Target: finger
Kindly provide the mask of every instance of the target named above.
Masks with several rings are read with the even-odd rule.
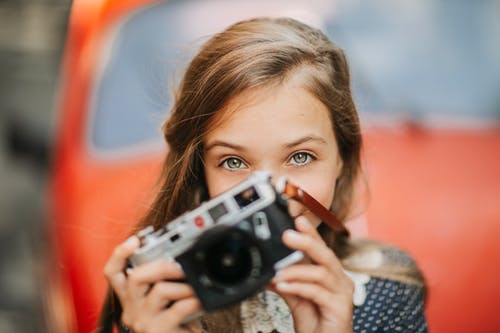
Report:
[[[279,290],[276,289],[274,292],[280,296],[285,302],[289,308],[292,313],[292,317],[296,310],[298,306],[299,308],[302,300],[303,303],[303,299],[300,297],[292,294],[284,293]],[[311,314],[310,316],[304,316],[304,318],[313,318],[315,317]],[[306,310],[305,307],[301,307],[301,313]]]
[[[300,304],[307,300],[315,305],[321,314],[321,321],[328,326],[325,322],[329,322],[336,327],[341,323],[350,323],[352,319],[353,304],[352,303],[352,296],[346,293],[340,293],[333,294],[319,286],[314,284],[296,282],[292,283],[281,282],[277,286],[278,294],[287,302],[292,312],[299,311],[296,307],[301,306],[300,311],[311,311],[315,307],[304,307]],[[345,330],[341,329],[341,331],[352,331],[348,324]],[[310,318],[317,318],[317,314],[311,313]],[[295,300],[300,298],[300,303]]]
[[[311,236],[319,241],[323,242],[323,240],[321,236],[317,230],[318,229],[313,227],[313,226],[305,216],[300,216],[295,219],[295,226],[297,230],[299,232],[307,234]]]
[[[174,304],[158,316],[158,321],[164,326],[173,327],[177,327],[181,325],[186,319],[202,311],[201,303],[197,298],[192,297],[188,298],[182,299],[172,303]]]
[[[315,265],[307,265],[297,264],[288,267],[280,271],[274,278],[272,282],[275,284],[282,282],[303,282],[314,283],[320,285],[326,289],[332,292],[336,291],[339,285],[336,280],[332,272],[323,266]]]
[[[169,280],[174,280],[183,278],[184,274],[178,263],[172,261],[160,260],[156,260],[151,262],[135,267],[128,273],[128,281],[127,296],[131,299],[140,298],[145,296],[151,288],[152,285],[160,281]]]
[[[302,233],[289,229],[284,232],[282,239],[285,245],[292,249],[301,251],[305,254],[315,263],[326,267],[333,272],[336,276],[340,274],[342,269],[340,262],[331,249],[327,247],[323,241],[319,241],[310,235]]]
[[[136,236],[132,236],[124,242],[117,246],[106,264],[103,271],[106,278],[109,282],[112,288],[116,291],[119,296],[123,294],[126,282],[126,276],[124,270],[127,264],[127,258],[132,255],[134,251],[139,245],[139,240]]]
[[[160,260],[155,260],[133,268],[129,273],[129,279],[139,284],[151,284],[163,280],[176,280],[184,278],[184,274],[182,269],[180,265],[174,261]]]
[[[299,282],[281,282],[276,284],[276,290],[280,293],[297,296],[308,300],[314,303],[319,307],[325,309],[329,309],[334,302],[331,301],[334,299],[337,301],[342,301],[343,294],[333,294],[319,285],[315,284]],[[352,303],[352,299],[348,299],[348,296],[345,300]]]
[[[266,286],[265,290],[270,291],[277,294],[281,296],[290,309],[291,310],[293,310],[299,301],[299,297],[293,295],[281,293],[276,287],[276,283],[271,282],[271,283]]]
[[[162,309],[166,307],[169,303],[173,301],[177,301],[181,299],[190,297],[194,297],[194,291],[189,285],[184,283],[168,282],[157,282],[148,294],[146,301],[146,306],[153,311]]]

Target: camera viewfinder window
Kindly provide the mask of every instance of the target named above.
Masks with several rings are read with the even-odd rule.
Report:
[[[241,192],[234,197],[240,208],[244,208],[253,202],[259,199],[258,193],[256,191],[254,187],[251,187]]]
[[[208,210],[209,214],[215,223],[221,217],[225,215],[228,211],[226,207],[223,203],[221,203],[213,207]]]

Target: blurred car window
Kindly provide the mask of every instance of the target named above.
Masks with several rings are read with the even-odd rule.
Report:
[[[109,35],[107,47],[94,88],[88,129],[90,145],[102,153],[161,143],[160,123],[164,120],[171,105],[172,92],[187,62],[207,36],[242,18],[262,15],[275,16],[294,16],[321,27],[346,52],[351,65],[354,94],[362,115],[385,115],[419,120],[436,117],[473,117],[488,120],[500,118],[500,44],[497,40],[500,33],[500,18],[499,1],[487,0],[481,2],[416,0],[402,2],[393,0],[370,2],[346,1],[277,1],[270,4],[264,1],[222,0],[218,1],[170,1],[153,5],[134,13]]]
[[[170,100],[169,80],[177,65],[177,53],[181,48],[180,42],[187,39],[182,28],[182,13],[178,13],[182,8],[165,4],[149,7],[129,17],[110,37],[106,56],[101,57],[106,61],[94,87],[93,101],[91,108],[90,140],[93,147],[106,151],[153,142],[160,137],[159,124],[165,116]]]
[[[487,120],[500,117],[500,45],[498,38],[500,31],[500,2],[495,0],[477,1],[460,0],[456,1],[414,0],[408,1],[378,1],[340,7],[334,19],[328,21],[328,31],[331,37],[345,49],[352,65],[354,90],[362,112],[381,112],[421,118],[430,117],[437,114],[444,118],[452,117],[480,118]]]

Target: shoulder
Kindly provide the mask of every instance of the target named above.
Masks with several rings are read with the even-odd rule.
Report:
[[[352,271],[365,273],[373,277],[391,280],[403,283],[417,285],[425,288],[424,278],[414,258],[406,251],[398,247],[382,243],[369,240],[355,240],[351,241],[349,254],[342,258],[342,262],[345,268]]]
[[[354,332],[373,331],[385,331],[426,332],[427,328],[425,316],[425,297],[426,291],[424,279],[414,258],[408,252],[397,247],[382,243],[368,240],[351,240],[348,245],[349,249],[342,259],[342,263],[349,276],[353,279],[355,286],[355,292],[353,301],[355,305],[354,316]]]

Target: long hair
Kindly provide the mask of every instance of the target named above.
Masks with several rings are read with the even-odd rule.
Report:
[[[203,138],[219,119],[222,111],[232,98],[249,89],[282,84],[293,77],[298,77],[304,88],[324,104],[328,110],[343,166],[337,181],[334,198],[331,209],[341,220],[345,220],[352,205],[355,185],[360,169],[360,154],[362,143],[358,116],[351,92],[349,68],[343,51],[331,42],[321,31],[289,18],[257,18],[236,23],[206,42],[188,67],[178,89],[170,116],[162,128],[169,150],[163,165],[159,191],[150,208],[137,227],[153,226],[157,228],[188,210],[195,208],[203,200],[209,199],[203,168]],[[207,315],[203,320],[210,332],[238,331],[238,307]],[[335,236],[332,230],[322,225],[319,230],[326,243],[341,258],[349,253],[349,241]]]

